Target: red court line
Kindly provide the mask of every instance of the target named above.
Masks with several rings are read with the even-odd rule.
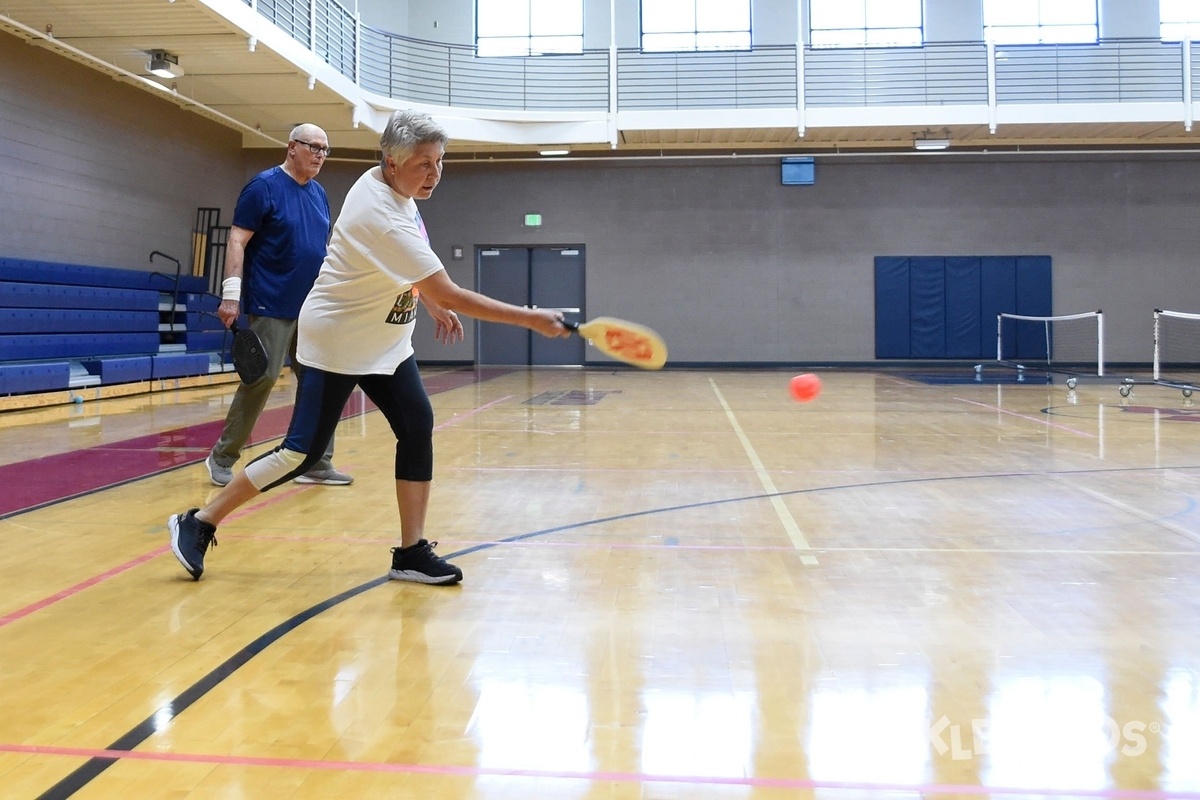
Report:
[[[941,784],[917,784],[812,780],[808,779],[741,776],[662,775],[624,772],[545,770],[472,766],[317,760],[132,750],[133,751],[18,744],[0,744],[0,753],[65,756],[77,758],[208,764],[218,766],[238,766],[403,774],[423,774],[474,777],[497,776],[536,779],[584,780],[594,782],[651,783],[739,786],[759,788],[842,790],[865,792],[909,792],[922,795],[1000,795],[1105,798],[1136,800],[1200,800],[1200,792],[1109,788],[1101,789],[1067,789]]]
[[[13,612],[0,617],[0,627],[23,618],[131,569],[169,551],[169,546],[162,546],[152,551]],[[107,445],[62,455],[66,456],[77,455],[81,456],[97,451],[104,451],[105,459],[112,448],[129,446],[131,442],[161,441],[164,436],[176,442],[182,438],[191,441],[195,439],[197,428],[204,431],[216,426],[213,437],[205,440],[204,450],[206,454],[220,432],[221,421],[200,425],[127,441],[118,445]],[[285,491],[274,493],[262,501],[240,510],[229,516],[230,521],[273,504],[312,487],[298,486]],[[434,429],[440,430],[508,400],[512,397],[506,396],[457,415]],[[281,411],[286,411],[289,421],[291,411],[289,407],[265,412],[256,426],[256,433],[265,416],[277,417]],[[454,381],[443,381],[433,392],[456,388]],[[194,454],[187,454],[192,461],[196,461]],[[0,481],[4,477],[0,471]]]
[[[222,430],[225,421],[217,420],[193,425],[108,444],[0,466],[0,486],[5,487],[0,499],[0,519],[17,513],[203,460]],[[511,372],[507,369],[488,370],[461,370],[433,375],[424,381],[428,393],[437,394]],[[284,436],[293,413],[291,404],[264,411],[258,419],[249,445]],[[360,415],[376,407],[365,398],[355,394],[343,412],[343,419]]]
[[[168,551],[169,546],[162,546],[152,551],[54,594],[40,600],[23,608],[0,617],[0,627],[25,617],[62,600],[79,593],[88,588],[142,564]]]
[[[274,492],[259,501],[244,507],[226,517],[226,522],[235,520],[268,507],[289,498],[312,486],[299,486],[283,492]],[[465,419],[510,399],[513,396],[505,396],[455,416],[440,425],[435,426],[434,430],[438,431],[453,425]],[[277,537],[283,540],[300,541],[300,540],[317,541],[316,539],[301,537]],[[244,536],[237,538],[249,539],[270,537],[263,537]],[[353,465],[348,465],[346,469],[351,469]]]
[[[955,400],[1037,423],[1044,426],[1065,431],[1089,438],[1097,438],[1097,435],[1082,431],[1063,425],[1051,422],[1041,418],[1004,409],[998,406],[955,396]]]

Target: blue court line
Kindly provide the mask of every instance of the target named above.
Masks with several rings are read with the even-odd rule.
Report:
[[[1200,470],[1200,465],[1192,466],[1116,468],[1031,472],[1016,472],[876,481],[792,490],[684,504],[621,514],[514,535],[494,542],[482,543],[447,554],[448,560],[498,546],[565,531],[648,516],[749,501],[833,491],[942,482],[1000,478],[1105,474],[1136,472]],[[369,590],[390,582],[389,578],[383,576],[354,587],[313,606],[270,629],[104,749],[108,751],[131,751],[162,729],[181,713],[229,677],[256,655],[313,617]],[[71,797],[120,759],[97,757],[91,759],[38,796],[38,800],[63,800]]]

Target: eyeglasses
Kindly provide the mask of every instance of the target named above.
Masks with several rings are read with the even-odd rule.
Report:
[[[294,141],[307,147],[314,155],[329,156],[331,152],[331,148],[327,146],[323,146],[296,139],[291,140]]]

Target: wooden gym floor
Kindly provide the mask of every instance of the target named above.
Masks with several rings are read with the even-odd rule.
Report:
[[[459,588],[390,583],[384,579],[396,530],[391,435],[379,414],[353,401],[338,432],[336,465],[358,477],[352,487],[287,486],[263,495],[222,526],[202,580],[193,583],[169,552],[164,520],[214,492],[201,463],[218,432],[233,387],[215,386],[0,414],[0,798],[565,798],[592,799],[1200,797],[1200,414],[1176,390],[1140,385],[1125,399],[1113,384],[998,383],[953,371],[823,371],[824,395],[806,406],[792,403],[782,371],[486,371],[425,369],[439,424],[430,532],[467,577]],[[277,388],[252,454],[274,445],[287,424],[291,380]]]

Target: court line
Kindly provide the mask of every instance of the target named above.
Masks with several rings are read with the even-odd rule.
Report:
[[[5,626],[67,598],[75,595],[89,588],[136,567],[169,551],[169,546],[165,545],[131,560],[33,603],[23,608],[0,617],[0,628]]]
[[[764,465],[740,425],[734,413],[714,380],[710,377],[708,381],[725,413],[730,424],[741,444],[761,484],[770,497],[770,501],[796,551],[810,551],[800,557],[801,563],[807,565],[818,565],[818,560],[811,554],[812,550],[790,511],[784,502]]]
[[[1036,556],[1042,555],[1127,556],[1200,556],[1200,550],[1187,551],[1169,550],[1106,550],[1058,548],[1048,549],[1026,548],[1007,548],[848,546],[823,546],[813,547],[814,553],[911,553],[956,555],[961,554],[976,554]],[[795,552],[795,547],[778,545],[719,545],[613,542],[602,539],[576,542],[554,541],[464,540],[454,539],[455,546],[476,548],[515,545],[534,547],[565,548],[626,549],[737,552]],[[242,541],[269,541],[299,543],[320,543],[375,546],[394,543],[394,537],[385,538],[244,534],[227,534],[223,539]]]
[[[223,420],[210,420],[205,422],[156,432],[130,439],[0,465],[0,483],[6,490],[0,497],[0,520],[78,498],[192,465],[201,461],[195,455],[209,450],[221,431]],[[434,374],[424,379],[427,393],[433,395],[480,383],[512,372],[506,368],[476,368]],[[256,446],[285,436],[293,409],[291,404],[264,409],[255,427],[265,435],[250,442]],[[341,412],[342,421],[360,417],[377,409],[365,396],[355,392]],[[29,481],[29,475],[52,476],[52,480]]]
[[[61,756],[104,760],[125,759],[156,762],[357,772],[477,777],[498,776],[539,780],[550,779],[585,780],[590,782],[657,783],[764,788],[847,790],[874,792],[910,792],[919,794],[1000,795],[1106,798],[1129,800],[1200,800],[1200,792],[1111,788],[1083,789],[1009,787],[963,784],[919,784],[741,776],[678,775],[630,772],[551,770],[436,764],[432,765],[405,763],[318,760],[153,751],[123,751],[68,747],[15,744],[0,744],[0,753]],[[47,793],[40,798],[58,797]]]
[[[168,552],[170,547],[165,545],[28,605],[0,617],[0,628],[77,594]],[[230,515],[227,519],[233,521],[293,496],[314,486],[297,486],[283,491],[266,495],[264,500],[242,508]],[[509,395],[456,415],[434,428],[435,432],[513,398]],[[159,474],[156,472],[123,481],[119,485]],[[254,442],[256,446],[264,442],[280,438],[277,436]],[[344,420],[366,413],[369,409],[353,413]],[[197,462],[191,462],[187,467]]]
[[[307,486],[297,486],[281,492],[273,492],[264,496],[260,499],[242,507],[228,516],[225,522],[232,522],[281,502],[294,496],[298,493],[315,487],[307,484]],[[508,395],[454,416],[448,420],[434,427],[435,433],[494,406],[512,399],[513,395]],[[352,468],[353,464],[343,465],[348,469]]]
[[[955,396],[954,400],[973,405],[1044,425],[1044,426],[1070,432],[1088,438],[1096,439],[1097,435],[1081,431],[1040,418],[1008,410],[992,404],[988,404]]]
[[[750,495],[650,509],[568,524],[493,540],[460,543],[469,546],[448,554],[447,559],[506,544],[523,543],[532,538],[611,522],[727,504],[795,495],[912,484],[1017,477],[1056,478],[1060,476],[1172,470],[1200,470],[1200,465],[1163,467],[1111,468],[1054,472],[1031,472],[925,477],[806,488],[768,494]],[[1118,555],[1141,556],[1166,555],[1198,555],[1200,551],[1135,551],[1067,549],[939,548],[838,547],[823,546],[809,549],[813,552],[880,552],[948,554],[967,553],[1033,555]],[[165,553],[168,548],[164,546],[83,582],[0,618],[0,627],[95,585]],[[243,540],[310,541],[340,542],[349,544],[391,542],[395,540],[347,539],[343,537],[304,537],[230,533],[228,538]],[[1125,506],[1128,513],[1196,541],[1200,538],[1183,528]],[[655,545],[606,543],[604,547],[699,549],[721,549],[721,545]],[[796,548],[763,546],[727,546],[731,550],[773,550],[791,551]],[[583,546],[587,544],[536,542],[539,546]],[[1096,498],[1112,503],[1111,499],[1099,494]],[[312,487],[298,487],[295,492]]]
[[[1195,542],[1200,543],[1200,535],[1181,526],[1175,524],[1164,518],[1156,517],[1106,494],[1095,490],[1080,486],[1075,486],[1059,476],[1051,475],[1049,479],[1067,488],[1081,493],[1144,521],[1155,525]]]
[[[39,796],[39,800],[57,800],[71,797],[118,761],[132,753],[137,746],[170,723],[175,717],[222,682],[257,654],[312,617],[368,590],[390,582],[384,575],[347,590],[311,607],[274,627],[237,652],[170,702],[160,708],[101,752],[118,754],[93,757]],[[773,495],[750,495],[647,510],[569,524],[508,537],[496,543],[479,544],[447,554],[448,559],[491,548],[501,543],[517,542],[566,530],[576,529],[618,520],[630,519],[673,511],[708,507],[743,501],[845,489],[1004,477],[1043,477],[1049,474],[1081,474],[1200,469],[1194,465],[1168,467],[1114,468],[1063,471],[1059,473],[1037,472],[994,473],[985,475],[926,477],[809,488],[777,492]],[[1135,797],[1139,795],[1092,794],[1101,797]],[[1187,795],[1160,795],[1145,795],[1147,797],[1187,797]],[[1002,791],[979,787],[978,793]]]

